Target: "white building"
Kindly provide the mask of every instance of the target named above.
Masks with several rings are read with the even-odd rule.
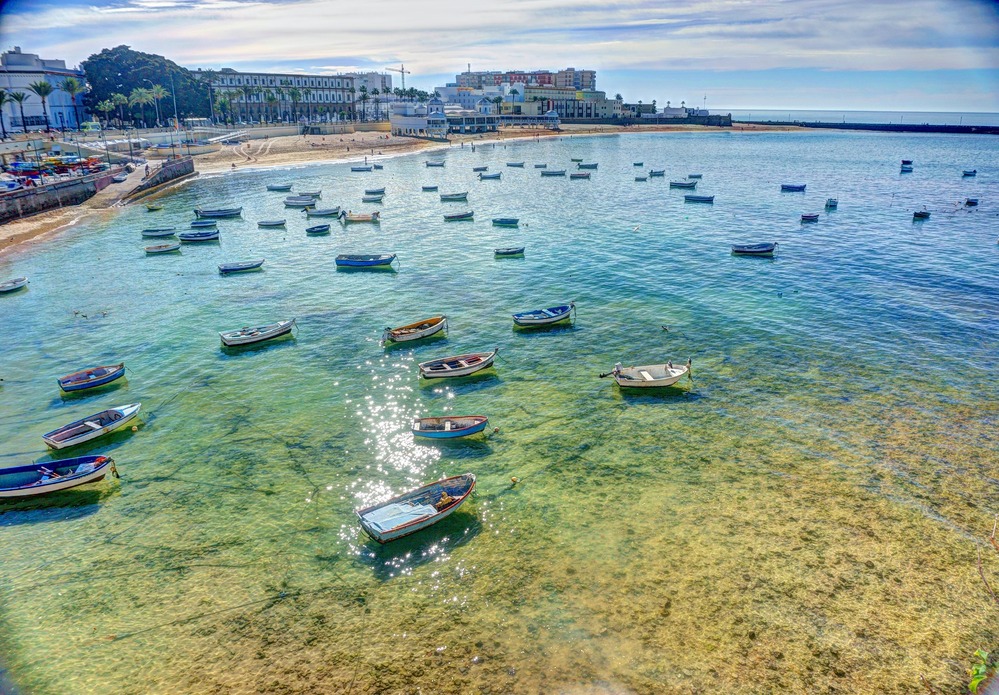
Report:
[[[74,109],[70,96],[59,88],[67,77],[73,77],[85,84],[85,73],[78,68],[67,68],[64,60],[41,59],[37,54],[23,53],[20,47],[16,46],[11,50],[0,55],[0,88],[8,92],[21,92],[28,96],[23,102],[24,120],[29,130],[42,130],[46,126],[41,98],[27,88],[31,84],[40,81],[50,83],[55,89],[46,100],[50,128],[77,128],[77,110],[83,122],[87,117],[82,102],[83,94],[76,96],[78,109]],[[3,122],[8,132],[22,131],[21,111],[17,103],[9,103],[2,111]]]

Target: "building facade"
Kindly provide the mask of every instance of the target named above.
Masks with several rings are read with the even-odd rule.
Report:
[[[529,85],[525,88],[524,102],[520,107],[523,114],[527,115],[540,114],[553,111],[562,119],[613,119],[622,117],[622,103],[615,99],[607,99],[605,92],[594,90],[581,90],[568,87],[546,87]]]
[[[529,71],[480,71],[476,72],[468,71],[456,75],[455,81],[457,86],[481,89],[500,85],[521,83],[529,85],[565,87],[586,90],[596,89],[596,72],[592,70],[579,70],[570,67],[556,72],[547,70]]]
[[[22,131],[26,125],[28,130],[44,130],[46,126],[57,129],[78,128],[77,111],[81,122],[88,119],[82,103],[82,93],[76,96],[76,109],[68,94],[59,88],[67,77],[73,77],[85,85],[85,73],[78,68],[68,68],[63,60],[42,59],[37,54],[23,53],[17,45],[11,50],[0,55],[0,88],[8,92],[20,92],[28,95],[23,104],[24,120],[21,119],[21,111],[17,103],[9,103],[0,115],[8,132]],[[46,121],[41,98],[28,89],[29,85],[36,82],[47,82],[55,88],[46,99],[46,108],[48,112],[48,125]]]

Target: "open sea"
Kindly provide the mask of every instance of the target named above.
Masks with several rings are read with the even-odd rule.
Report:
[[[112,405],[142,402],[140,427],[65,453],[113,455],[122,477],[31,501],[0,503],[0,671],[21,693],[63,695],[82,693],[910,693],[923,690],[920,675],[946,693],[963,688],[974,650],[999,645],[999,608],[987,594],[976,565],[999,587],[999,557],[986,542],[999,506],[999,141],[996,137],[830,132],[717,132],[528,140],[379,159],[385,170],[351,174],[348,162],[200,177],[158,197],[166,208],[153,214],[137,203],[0,260],[1,278],[28,275],[29,289],[0,297],[0,466],[47,459],[41,434]],[[353,510],[435,479],[468,471],[479,478],[474,496],[446,522],[383,547],[362,535]],[[242,218],[219,221],[221,242],[145,257],[141,228],[190,224],[193,207],[243,205]],[[264,186],[283,181],[323,192],[322,205],[383,212],[381,225],[334,225],[331,236],[306,237],[306,217]],[[688,360],[694,377],[660,393],[627,393],[599,375],[614,366]],[[451,444],[415,443],[408,428],[414,415],[487,414],[489,436]],[[495,369],[466,380],[421,382],[418,361],[499,347]],[[124,360],[128,380],[89,395],[61,396],[55,378],[82,368]],[[221,350],[218,331],[295,317],[295,336],[239,350]],[[448,337],[389,349],[378,344],[382,330],[438,314],[449,316]],[[575,323],[545,330],[514,330],[511,313],[569,302],[578,304]],[[348,253],[399,253],[392,272],[337,272],[332,259]],[[575,171],[572,157],[600,164],[589,181],[541,176],[534,163]],[[667,182],[701,172],[696,194],[716,195],[713,205],[691,204]],[[730,244],[779,241],[776,259],[734,257]],[[217,263],[265,257],[263,272],[222,277]],[[429,186],[468,193],[468,203],[442,203]],[[525,258],[496,260],[494,247],[526,245]],[[363,189],[385,186],[382,205],[361,204]],[[257,220],[286,216],[287,229],[258,229]],[[445,223],[442,215],[474,209],[475,221]],[[471,167],[486,165],[503,179],[479,182]],[[520,217],[519,228],[493,227],[492,217]],[[807,183],[805,193],[781,193],[780,183]],[[666,178],[634,179],[652,169],[666,169]],[[901,158],[915,160],[912,174],[899,173]]]
[[[711,110],[722,114],[730,113],[733,119],[739,121],[764,122],[796,122],[899,124],[956,125],[975,126],[999,126],[999,113],[981,112],[927,112],[805,110],[794,111],[778,110],[727,109],[720,108]]]

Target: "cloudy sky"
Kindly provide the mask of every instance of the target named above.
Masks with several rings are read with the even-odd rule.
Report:
[[[632,101],[706,103],[709,108],[958,111],[999,112],[999,3],[987,0],[560,0],[364,0],[169,0],[0,0],[0,48],[19,46],[25,51],[76,64],[104,48],[124,44],[141,51],[161,54],[186,67],[251,69],[311,73],[381,69],[402,63],[411,71],[406,85],[430,90],[471,65],[473,70],[587,68],[598,70],[598,88]]]

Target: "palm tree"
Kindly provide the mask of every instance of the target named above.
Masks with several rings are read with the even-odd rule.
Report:
[[[65,93],[70,96],[73,107],[77,125],[77,130],[80,130],[81,124],[76,97],[80,94],[87,92],[87,86],[82,82],[76,78],[71,76],[64,79],[60,87]]]
[[[100,102],[95,105],[95,109],[100,112],[104,113],[105,117],[105,127],[109,119],[109,113],[115,109],[115,105],[113,101],[109,99]]]
[[[23,109],[23,103],[27,97],[27,93],[16,91],[9,93],[9,98],[14,102],[18,104],[22,124],[23,132],[27,135],[27,126]]]
[[[362,85],[359,90],[360,94],[359,100],[361,101],[362,107],[362,121],[366,121],[367,114],[366,109],[366,104],[369,99],[368,91],[366,86]]]
[[[308,115],[309,122],[311,120],[311,102],[310,98],[312,94],[312,90],[306,87],[301,90],[303,98],[307,105]]]
[[[282,121],[284,117],[283,114],[283,103],[285,95],[285,90],[279,86],[275,88],[274,93],[277,98],[278,102],[278,116],[277,120]]]
[[[124,95],[120,93],[112,93],[110,96],[110,101],[118,108],[119,118],[119,127],[123,126],[124,120],[122,106],[128,105],[128,98]]]
[[[347,90],[350,95],[351,109],[352,113],[356,111],[356,107],[354,98],[355,92],[355,88],[352,86]],[[354,117],[352,114],[352,119]]]
[[[144,107],[154,102],[151,92],[144,88],[134,88],[128,98],[128,102],[129,106],[133,107],[137,105],[140,107],[140,120],[145,128],[145,117]]]
[[[378,88],[374,88],[371,93],[374,98],[376,120],[380,120],[380,105],[381,101],[379,97],[381,93]]]
[[[268,90],[265,95],[265,100],[268,106],[267,111],[267,115],[268,121],[273,121],[273,113],[275,106],[278,102],[278,100],[274,93]]]
[[[245,85],[236,90],[242,94],[244,101],[244,117],[247,122],[250,122],[249,105],[249,98],[253,95],[255,91],[253,87],[248,85]]]
[[[41,98],[45,124],[45,129],[47,133],[50,129],[47,108],[47,98],[51,95],[55,88],[50,83],[40,80],[29,85],[27,88],[32,92]]]
[[[4,90],[0,90],[0,129],[2,129],[2,136],[5,141],[7,137],[5,126],[5,124],[3,121],[3,106],[11,101],[8,96],[8,92]]]
[[[153,99],[155,105],[157,125],[160,126],[160,121],[159,100],[164,98],[169,95],[169,94],[162,85],[154,84],[149,91],[150,95]]]
[[[302,93],[297,87],[291,87],[288,91],[288,95],[292,103],[292,120],[297,122],[298,118],[297,112],[298,106]]]

